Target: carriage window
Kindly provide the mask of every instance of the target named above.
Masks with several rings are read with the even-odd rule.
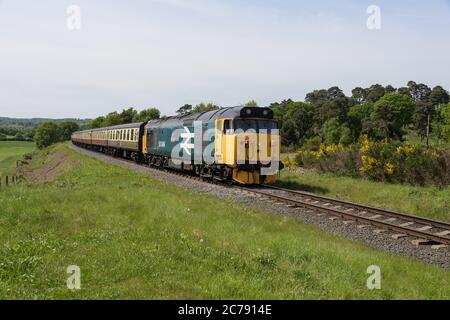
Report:
[[[224,123],[224,133],[227,134],[233,134],[232,121],[230,120],[225,120]]]
[[[217,130],[220,132],[222,132],[223,124],[223,120],[218,120],[217,123]]]

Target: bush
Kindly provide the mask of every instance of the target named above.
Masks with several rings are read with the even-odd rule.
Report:
[[[70,140],[72,133],[80,129],[77,123],[69,121],[59,123],[51,122],[46,122],[39,125],[34,136],[34,140],[38,148],[42,149],[51,145],[58,142]]]
[[[429,185],[435,185],[439,187],[450,185],[450,151],[437,148],[426,149],[420,146],[397,143],[389,143],[385,140],[378,142],[371,141],[364,135],[358,143],[347,147],[340,145],[321,145],[318,150],[304,149],[298,152],[296,158],[296,163],[304,167],[317,169],[321,172],[327,172],[342,175],[365,178],[377,181],[384,181],[424,186]]]
[[[36,133],[34,139],[36,144],[39,149],[42,149],[60,141],[62,137],[62,132],[60,127],[56,123],[52,122],[45,122],[36,129]]]

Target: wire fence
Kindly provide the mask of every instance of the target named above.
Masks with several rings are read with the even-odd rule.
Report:
[[[16,163],[16,173],[12,175],[0,175],[0,189],[6,187],[18,184],[24,180],[24,171],[23,166],[28,163],[27,162],[23,160],[18,160]]]

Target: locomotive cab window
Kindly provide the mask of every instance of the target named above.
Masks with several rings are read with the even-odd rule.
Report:
[[[258,123],[258,131],[260,132],[262,131],[269,134],[274,130],[278,129],[278,124],[276,121],[266,120],[259,120]]]
[[[257,120],[249,119],[236,119],[234,122],[234,129],[237,130],[241,130],[245,132],[247,131],[251,131],[252,130],[256,132],[257,128]]]
[[[233,124],[231,120],[225,120],[224,123],[224,130],[223,132],[228,135],[233,134],[234,132],[233,128]]]

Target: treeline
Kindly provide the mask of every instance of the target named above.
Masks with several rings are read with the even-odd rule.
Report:
[[[65,118],[61,119],[39,118],[16,118],[0,117],[0,127],[10,127],[23,128],[21,127],[28,128],[35,128],[42,123],[51,121],[58,122],[64,122],[71,121],[75,122],[81,126],[83,126],[87,123],[91,121],[90,119],[81,119]]]
[[[76,122],[72,121],[57,122],[53,121],[49,121],[41,124],[37,127],[34,137],[35,144],[40,149],[47,147],[58,142],[66,141],[70,140],[73,132],[80,130],[80,126]]]
[[[296,148],[307,145],[333,144],[349,145],[359,140],[362,135],[366,135],[372,140],[403,141],[407,129],[416,131],[423,141],[431,135],[437,139],[450,141],[450,115],[449,94],[442,86],[437,86],[432,89],[424,84],[411,81],[405,87],[397,88],[375,84],[368,88],[358,87],[352,90],[352,96],[348,97],[339,87],[333,87],[328,89],[316,90],[307,94],[304,102],[299,102],[288,100],[271,104],[277,119],[281,122],[282,145]]]
[[[35,133],[35,129],[33,128],[15,127],[11,127],[8,126],[4,127],[0,127],[0,141],[12,140],[17,141],[33,141],[33,138]]]
[[[133,107],[123,109],[120,113],[116,111],[111,112],[104,116],[97,117],[87,124],[86,128],[91,129],[99,128],[118,125],[132,123],[154,120],[162,118],[166,118],[166,116],[161,116],[160,110],[156,108],[150,108],[138,111]],[[198,113],[207,111],[220,109],[221,107],[212,103],[200,103],[194,107],[189,104],[185,104],[176,111],[177,115],[186,115],[192,113]]]
[[[118,125],[138,122],[142,122],[150,120],[159,119],[161,115],[160,111],[155,108],[151,108],[145,109],[139,112],[132,107],[124,109],[120,113],[115,111],[109,113],[105,116],[101,116],[94,119],[86,126],[88,129],[92,129],[105,127]]]
[[[87,124],[91,120],[87,119],[56,119],[36,118],[26,119],[14,118],[0,117],[0,141],[4,141],[8,140],[13,141],[33,141],[36,132],[36,128],[40,125],[44,123],[50,122],[54,122],[57,124],[61,124],[62,127],[67,126],[67,123],[76,123],[80,128]]]

